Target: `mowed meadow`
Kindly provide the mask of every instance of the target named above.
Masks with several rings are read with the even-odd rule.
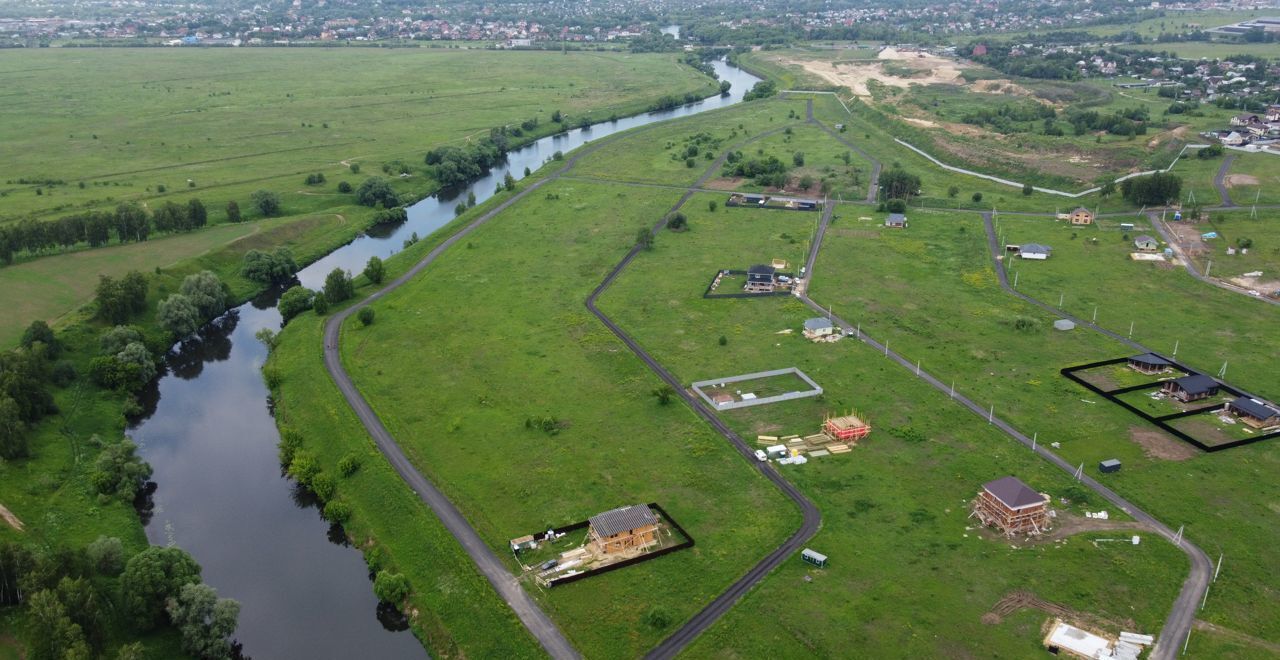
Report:
[[[219,212],[231,198],[244,202],[258,188],[297,194],[307,173],[345,174],[345,162],[364,163],[366,177],[395,159],[419,166],[427,149],[486,135],[492,127],[539,119],[538,136],[559,130],[550,118],[558,110],[575,124],[585,116],[600,120],[641,111],[662,93],[711,95],[715,83],[667,54],[516,52],[423,49],[47,49],[7,53],[0,63],[0,141],[7,146],[0,167],[0,223],[29,216],[50,217],[88,208],[111,207],[123,199],[144,202],[197,196]]]

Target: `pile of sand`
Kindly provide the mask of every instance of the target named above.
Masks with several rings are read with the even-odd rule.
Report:
[[[783,64],[800,66],[808,72],[833,84],[848,87],[857,96],[870,96],[868,81],[875,80],[884,85],[906,89],[913,84],[955,84],[963,82],[961,72],[964,67],[956,61],[931,55],[921,52],[885,47],[877,55],[878,62],[854,63],[836,63],[832,62],[794,59],[782,59]],[[917,71],[908,77],[886,73],[881,63],[889,61],[900,62]]]

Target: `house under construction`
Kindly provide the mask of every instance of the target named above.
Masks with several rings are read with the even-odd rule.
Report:
[[[870,424],[854,414],[849,414],[844,416],[826,418],[823,425],[823,432],[835,440],[850,444],[856,444],[857,440],[862,439],[870,433],[871,429]]]
[[[971,517],[976,517],[985,525],[997,528],[1007,536],[1040,534],[1049,526],[1049,497],[1032,489],[1016,477],[1007,476],[984,484],[983,489],[974,500]]]

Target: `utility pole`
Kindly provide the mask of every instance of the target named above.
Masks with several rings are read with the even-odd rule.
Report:
[[[1212,262],[1210,259],[1207,263],[1207,265],[1205,273],[1205,277],[1209,277],[1210,271],[1211,273]]]
[[[1134,321],[1131,321],[1130,330],[1129,328],[1128,338],[1131,338],[1133,333],[1134,327]]]
[[[1064,297],[1064,292],[1060,292],[1060,297],[1059,301],[1058,306],[1060,309],[1063,307]]]
[[[1014,278],[1013,287],[1016,288],[1018,283],[1018,279],[1020,274],[1020,271],[1014,273],[1015,277]]]
[[[1092,322],[1096,324],[1098,307],[1096,304],[1094,309],[1092,318]]]
[[[1180,342],[1180,340],[1175,340],[1175,346],[1173,350],[1172,357],[1176,357],[1178,350]]]

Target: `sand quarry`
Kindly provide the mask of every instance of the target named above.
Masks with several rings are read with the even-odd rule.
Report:
[[[882,84],[905,89],[914,84],[962,84],[961,72],[965,67],[954,60],[938,57],[921,52],[885,47],[877,55],[877,61],[853,62],[837,62],[791,59],[782,60],[784,64],[796,65],[832,84],[848,87],[857,96],[868,97],[870,93],[867,85],[870,80],[875,80]],[[896,62],[916,70],[915,74],[906,77],[887,73],[883,70],[882,63]]]

